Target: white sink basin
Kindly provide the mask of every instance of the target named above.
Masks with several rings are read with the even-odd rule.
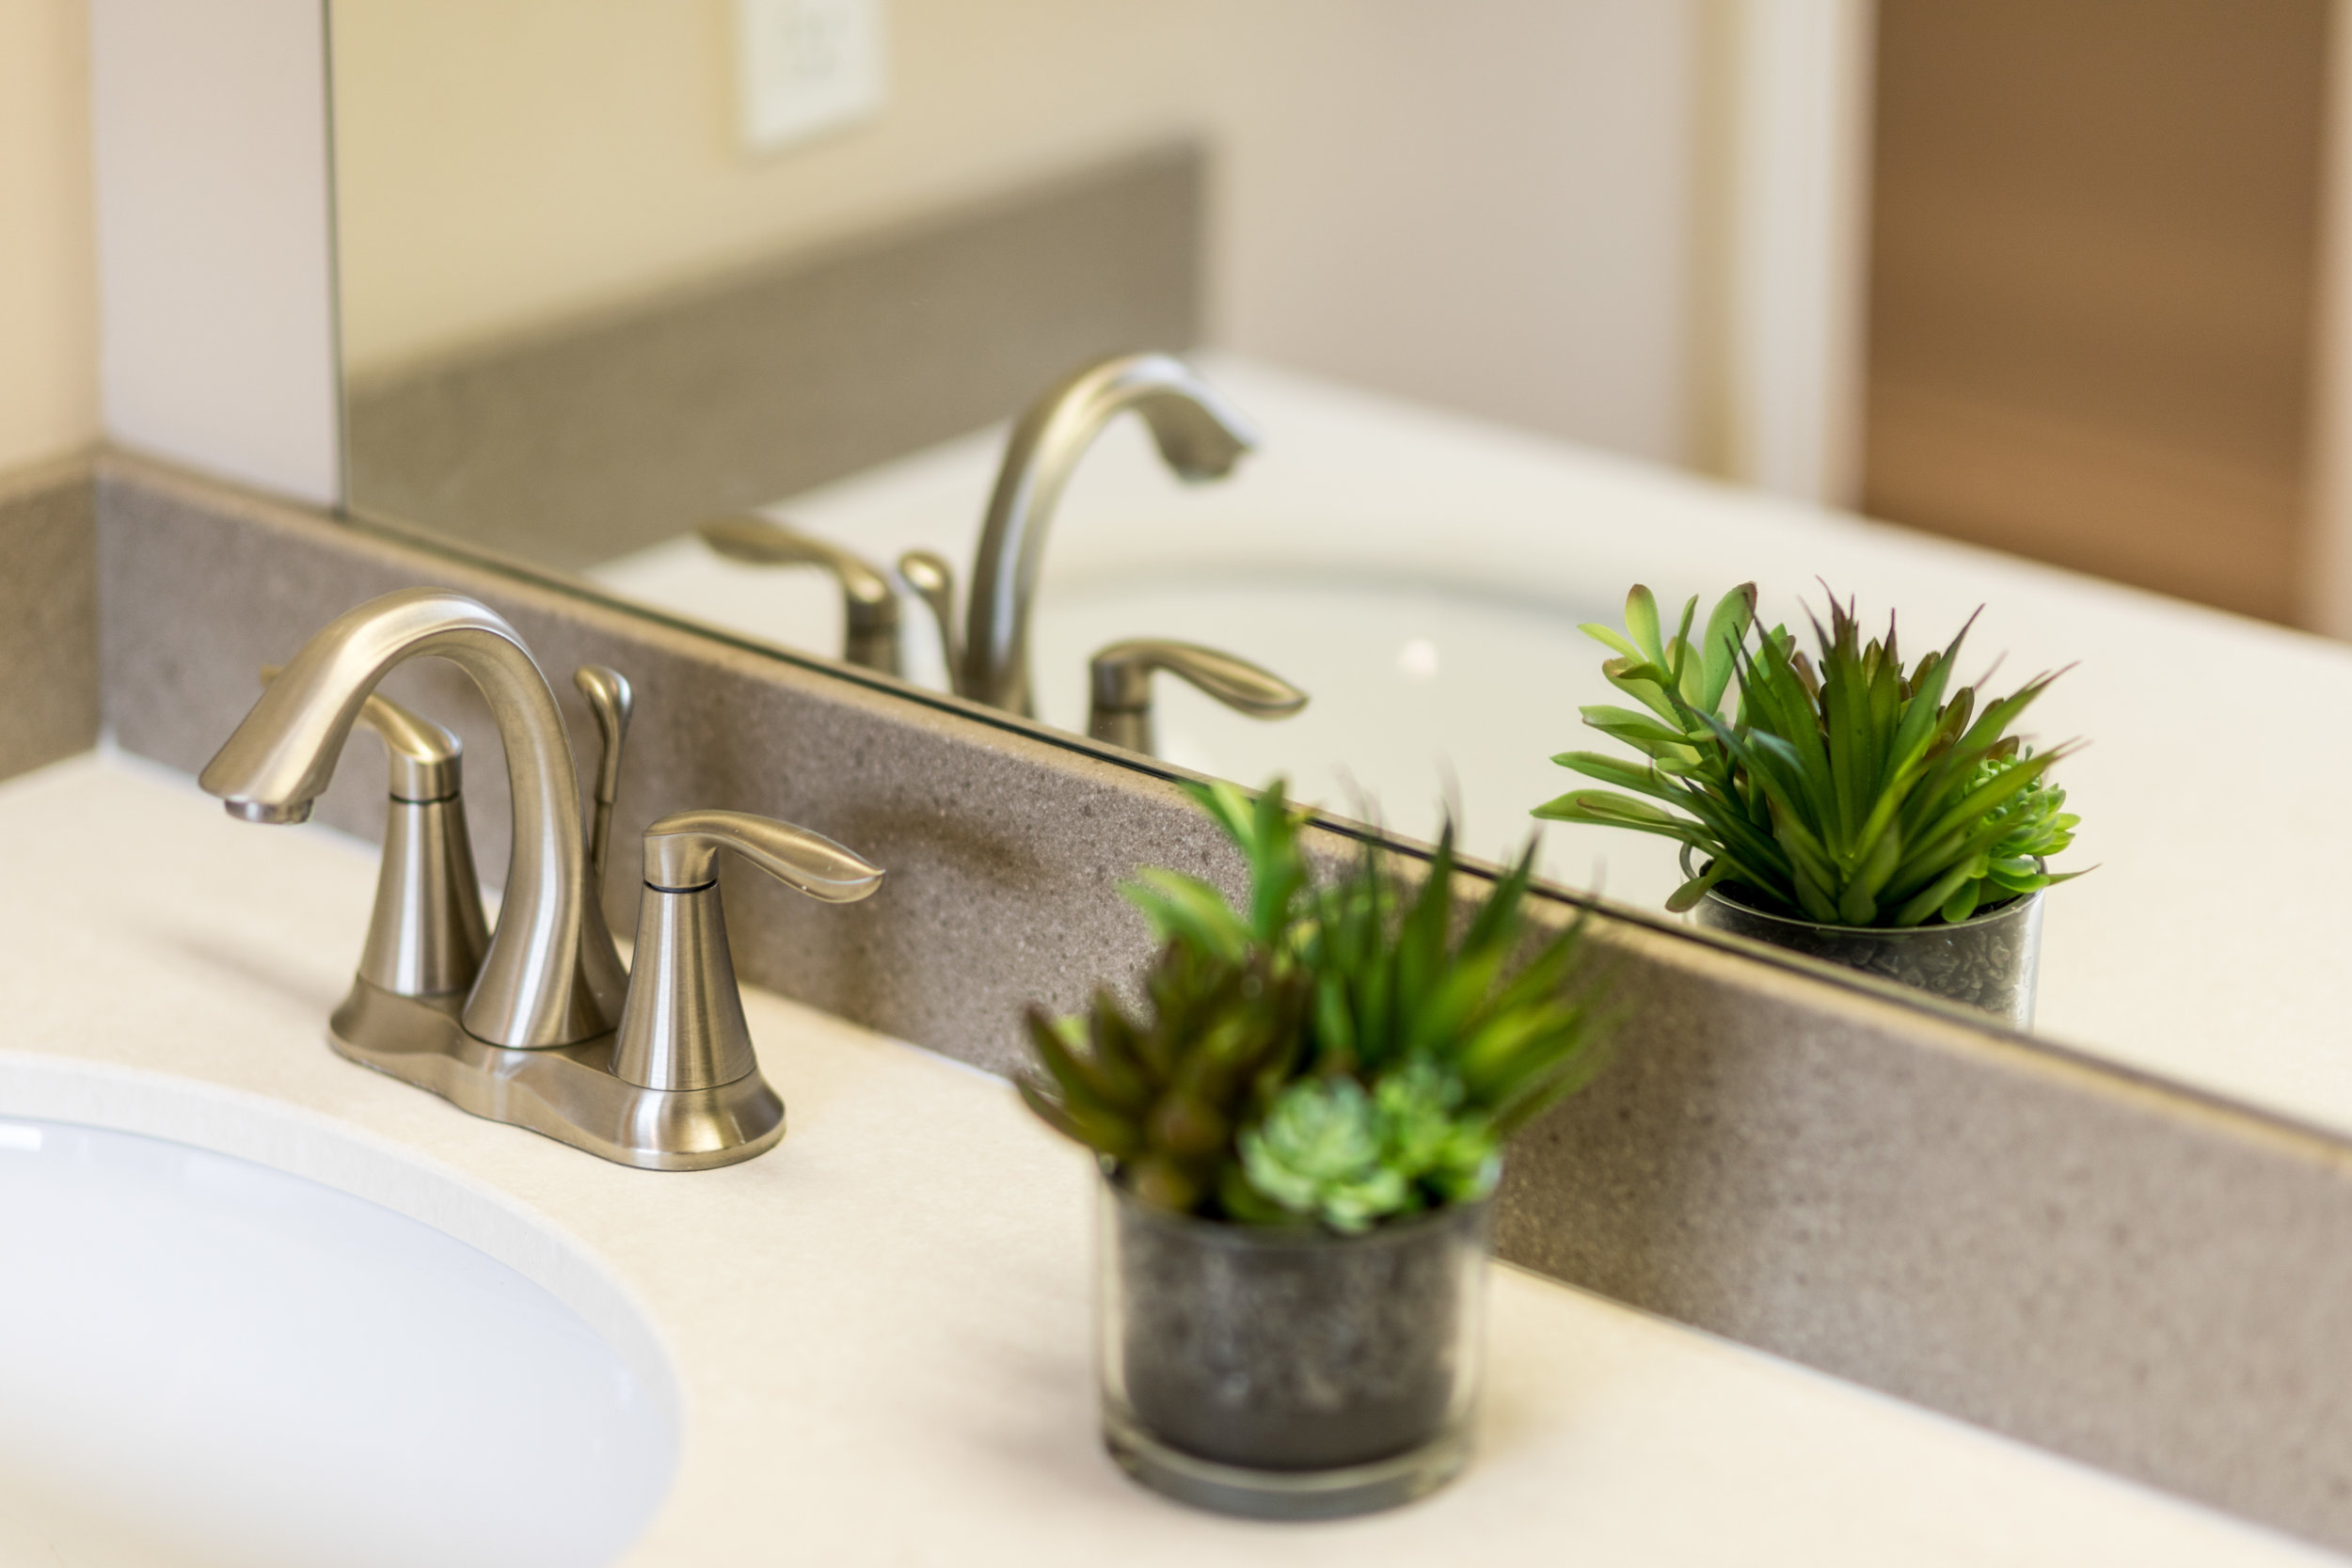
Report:
[[[0,1560],[104,1564],[593,1564],[616,1558],[642,1530],[668,1486],[677,1447],[668,1388],[651,1386],[575,1312],[517,1272],[430,1227],[305,1179],[173,1142],[68,1124],[0,1117]]]

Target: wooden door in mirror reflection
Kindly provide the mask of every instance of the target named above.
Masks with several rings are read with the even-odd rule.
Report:
[[[2328,0],[1880,0],[1878,26],[1864,487],[1870,515],[2273,620],[2295,620],[2305,531],[2317,308]]]

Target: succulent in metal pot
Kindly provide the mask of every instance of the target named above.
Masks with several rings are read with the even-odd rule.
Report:
[[[1613,650],[1603,673],[1643,707],[1586,706],[1584,722],[1640,752],[1646,763],[1594,752],[1565,752],[1553,761],[1616,789],[1578,789],[1535,809],[1537,818],[1626,828],[1677,839],[1706,861],[1668,901],[1669,910],[1688,910],[1718,884],[1764,910],[1826,925],[1889,928],[1969,919],[1978,910],[2081,875],[2047,871],[2046,859],[2067,848],[2078,821],[2047,774],[2074,747],[2035,752],[2011,729],[2057,674],[2040,674],[2001,699],[1980,699],[1977,686],[1950,687],[1967,628],[1905,671],[1891,617],[1884,639],[1864,640],[1852,604],[1831,600],[1829,626],[1814,622],[1818,665],[1784,627],[1757,628],[1754,583],[1724,595],[1694,641],[1695,597],[1667,637],[1650,590],[1637,585],[1629,595],[1624,632],[1593,624],[1582,629]]]

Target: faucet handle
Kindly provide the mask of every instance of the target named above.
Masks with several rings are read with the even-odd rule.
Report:
[[[718,851],[731,849],[769,875],[802,893],[826,902],[853,903],[872,894],[885,873],[844,847],[808,830],[756,815],[719,810],[697,810],[675,814],[653,824],[644,835],[646,884],[665,892],[691,892],[713,883]]]
[[[601,887],[609,857],[612,820],[626,735],[633,708],[633,689],[627,677],[610,667],[591,664],[577,668],[573,682],[588,703],[598,727],[602,744],[593,795],[591,832],[588,856],[593,885]]]
[[[898,641],[898,599],[886,576],[853,552],[799,530],[756,515],[739,513],[707,522],[696,531],[707,546],[725,559],[755,565],[813,565],[831,573],[842,593],[845,626],[844,661],[895,675],[901,673]]]
[[[434,996],[466,992],[478,974],[489,941],[461,791],[462,741],[454,733],[373,692],[362,705],[358,721],[383,737],[389,760],[389,793],[379,881],[358,971],[358,978],[395,996]],[[280,675],[283,666],[266,665],[260,672],[265,689]]]
[[[955,612],[956,584],[953,565],[935,552],[924,548],[905,551],[897,562],[898,572],[929,610],[935,624],[951,687],[961,688],[963,675],[963,649]]]
[[[1096,653],[1090,662],[1089,737],[1150,754],[1153,750],[1152,675],[1162,670],[1177,675],[1231,708],[1257,719],[1275,719],[1295,714],[1309,703],[1309,694],[1262,667],[1238,657],[1193,643],[1142,638],[1110,644]]]
[[[730,1084],[757,1070],[728,948],[715,862],[721,849],[731,850],[787,885],[825,902],[850,903],[871,895],[885,873],[840,845],[806,830],[762,816],[726,811],[700,810],[675,814],[654,823],[644,837],[644,885],[628,999],[614,1047],[612,1071],[625,1082],[658,1092],[700,1089]]]

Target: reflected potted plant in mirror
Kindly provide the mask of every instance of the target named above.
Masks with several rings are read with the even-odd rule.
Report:
[[[1642,705],[1583,707],[1584,722],[1643,753],[1644,763],[1593,752],[1566,752],[1553,761],[1617,789],[1576,789],[1534,811],[1538,818],[1631,829],[1679,841],[1686,879],[1666,907],[1695,911],[1700,924],[1893,979],[1996,1014],[2021,1028],[2031,1023],[2042,890],[2082,873],[2052,873],[2047,861],[2069,847],[2077,821],[2049,772],[2074,746],[2036,752],[2013,732],[2018,720],[2057,676],[2042,673],[1999,699],[1951,682],[1969,626],[1905,670],[1891,616],[1883,639],[1865,640],[1852,602],[1831,600],[1829,626],[1814,621],[1816,655],[1808,657],[1785,626],[1760,629],[1752,582],[1724,595],[1694,640],[1695,597],[1668,636],[1649,589],[1637,585],[1629,595],[1624,631],[1590,624],[1582,629],[1613,651],[1601,668],[1609,681]]]
[[[1316,886],[1298,841],[1304,820],[1278,781],[1252,800],[1229,784],[1185,786],[1244,854],[1250,877],[1244,908],[1197,879],[1153,868],[1125,889],[1162,942],[1133,1003],[1104,987],[1076,1017],[1029,1010],[1035,1069],[1019,1087],[1036,1115],[1098,1155],[1098,1357],[1105,1446],[1124,1470],[1156,1490],[1202,1507],[1263,1517],[1335,1517],[1400,1503],[1439,1486],[1465,1464],[1478,1387],[1489,1203],[1511,1135],[1590,1078],[1602,1061],[1577,925],[1537,942],[1525,910],[1533,850],[1459,920],[1450,825],[1418,887],[1372,844],[1341,874]]]

